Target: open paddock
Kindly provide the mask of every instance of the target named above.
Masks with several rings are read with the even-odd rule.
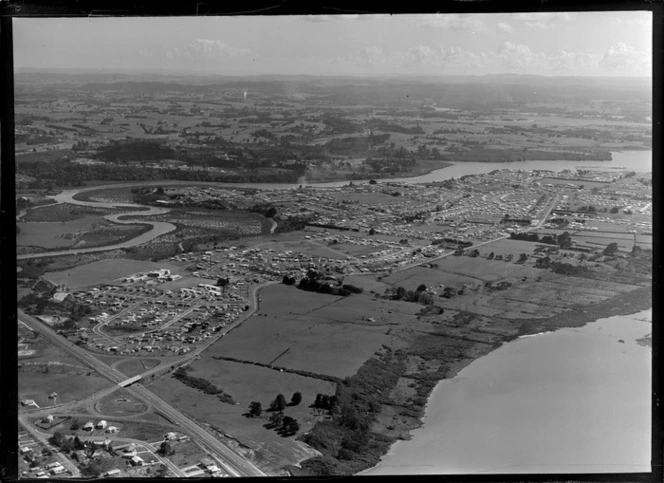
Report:
[[[288,406],[285,412],[299,419],[307,417],[311,411],[308,406],[313,403],[317,394],[333,394],[336,388],[336,384],[332,382],[250,364],[214,359],[210,357],[204,357],[192,363],[189,367],[188,375],[206,379],[232,396],[242,409],[246,411],[251,401],[260,401],[265,410],[278,394],[283,394],[289,403],[293,393],[300,392],[303,398],[301,403],[297,406]]]
[[[653,238],[652,235],[636,235],[636,245],[637,245],[643,248],[647,248],[652,249],[653,242]]]
[[[383,278],[382,282],[396,286],[402,286],[407,289],[413,290],[423,283],[428,287],[433,288],[440,285],[453,287],[458,289],[467,284],[472,285],[482,284],[488,281],[494,282],[505,279],[518,279],[533,276],[539,270],[527,264],[515,264],[514,261],[509,262],[490,260],[480,257],[457,256],[451,255],[433,262],[438,264],[437,268],[427,268],[420,266],[397,272]],[[487,255],[491,250],[486,247],[482,247]]]
[[[131,187],[118,187],[114,188],[86,191],[75,195],[74,199],[81,201],[103,202],[110,203],[134,203],[134,195]]]
[[[29,222],[53,222],[72,221],[89,215],[98,216],[102,216],[119,212],[119,210],[110,209],[76,205],[64,203],[59,203],[46,206],[29,208],[26,214],[22,217],[22,221]]]
[[[602,249],[611,243],[617,243],[620,250],[623,251],[631,251],[634,244],[634,238],[632,234],[624,234],[626,235],[594,232],[583,232],[574,235],[573,239],[578,243],[594,246],[601,250]]]
[[[103,284],[115,284],[120,283],[123,277],[139,272],[143,272],[163,268],[169,269],[173,272],[177,272],[182,271],[180,267],[170,262],[154,262],[139,260],[118,258],[116,259],[104,259],[83,265],[56,272],[48,272],[44,274],[44,278],[58,285],[63,284],[73,290]]]
[[[77,243],[77,239],[81,234],[92,231],[98,228],[110,226],[111,223],[99,216],[85,216],[71,221],[53,222],[33,222],[17,223],[20,230],[16,240],[18,246],[37,246],[48,249],[71,247]]]
[[[189,416],[210,426],[213,430],[222,431],[224,436],[232,438],[241,444],[238,451],[250,453],[258,466],[268,473],[275,474],[285,465],[294,464],[318,454],[296,440],[296,436],[282,437],[275,430],[265,428],[271,413],[265,411],[273,399],[281,392],[289,402],[293,391],[303,392],[303,399],[299,406],[286,406],[284,414],[296,418],[301,427],[298,435],[310,430],[318,419],[309,405],[311,401],[311,394],[315,395],[319,392],[329,394],[334,392],[333,384],[319,380],[244,364],[237,364],[203,357],[195,363],[195,370],[190,373],[201,378],[207,376],[239,401],[238,406],[221,402],[216,396],[205,394],[168,377],[164,377],[150,385],[150,389]],[[263,416],[256,418],[246,418],[249,403],[254,400],[260,401],[264,410]],[[262,384],[268,384],[267,388],[261,390]],[[234,387],[239,393],[233,393]],[[214,368],[224,368],[218,371]]]
[[[152,217],[148,220],[163,221],[186,227],[202,229],[206,231],[220,232],[224,234],[243,235],[256,235],[269,233],[272,226],[272,220],[266,218],[259,214],[245,211],[236,211],[193,209],[172,209],[169,213]],[[139,214],[131,219],[140,217]]]
[[[49,394],[55,391],[58,395],[57,403],[61,403],[84,399],[99,390],[112,384],[107,380],[96,375],[91,370],[74,367],[67,365],[49,364],[29,365],[25,364],[19,367],[18,376],[19,399],[32,399],[42,408],[53,404],[53,400],[48,398]]]
[[[373,291],[380,294],[384,293],[386,289],[390,287],[390,285],[381,281],[377,281],[374,274],[369,274],[367,275],[348,275],[344,278],[343,283],[353,285],[362,288],[365,292],[369,292]]]
[[[443,306],[450,309],[467,311],[481,315],[511,319],[549,317],[573,308],[577,305],[593,304],[636,289],[634,285],[621,284],[562,275],[543,270],[537,270],[537,276],[514,282],[509,288],[491,293],[483,288],[479,293],[453,297],[443,302]]]
[[[514,256],[512,263],[517,260],[520,254],[524,253],[528,255],[532,254],[537,245],[538,244],[520,240],[502,239],[490,243],[477,248],[481,256],[486,256],[492,252],[496,255],[502,255],[504,257],[510,254]],[[510,262],[498,261],[496,262],[501,262],[510,265]],[[470,248],[472,251],[474,248]]]
[[[299,370],[339,377],[351,376],[384,342],[386,326],[407,323],[421,307],[417,305],[385,300],[375,300],[364,294],[340,297],[303,291],[282,285],[272,285],[259,293],[259,311],[212,346],[209,350],[209,355],[231,357]],[[369,321],[365,315],[370,313],[374,321]]]
[[[156,359],[140,358],[132,358],[119,362],[115,367],[128,377],[132,377],[136,375],[140,374],[159,365],[160,361]]]
[[[77,238],[76,248],[81,248],[98,246],[102,246],[120,243],[134,238],[150,230],[150,225],[113,225],[85,233]]]

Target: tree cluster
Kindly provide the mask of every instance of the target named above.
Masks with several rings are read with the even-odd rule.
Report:
[[[424,305],[433,305],[434,302],[432,294],[426,292],[426,286],[424,290],[407,290],[403,287],[391,287],[385,290],[385,298],[388,298],[392,300],[399,300],[409,302],[420,303]]]
[[[216,386],[206,379],[192,376],[189,376],[184,368],[181,367],[173,372],[173,377],[190,387],[200,390],[206,394],[215,395],[223,402],[234,404],[233,398],[229,394],[224,393],[223,389]]]
[[[352,292],[345,288],[331,285],[327,282],[321,280],[322,275],[313,270],[309,270],[307,276],[301,279],[297,287],[302,290],[326,294],[342,296],[349,296]]]

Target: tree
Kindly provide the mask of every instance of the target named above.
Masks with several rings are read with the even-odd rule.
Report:
[[[228,278],[224,278],[222,277],[217,280],[216,286],[225,287],[230,284],[230,279]]]
[[[62,443],[60,446],[61,450],[65,453],[67,453],[74,449],[74,447],[73,438],[64,439],[64,437]]]
[[[299,431],[300,426],[296,419],[295,419],[286,415],[283,419],[281,428],[283,432],[287,435],[293,435]]]
[[[81,440],[78,435],[76,436],[75,437],[73,443],[74,449],[79,450],[80,450],[84,449],[85,445],[84,444]]]
[[[489,260],[495,259],[494,258],[494,252],[490,252],[490,253],[487,258]]]
[[[251,417],[260,417],[262,413],[262,406],[260,402],[256,401],[252,401],[249,405],[249,413]]]
[[[302,400],[302,394],[299,392],[295,392],[292,396],[291,401],[291,405],[295,406],[300,404]]]
[[[62,433],[55,431],[57,432],[54,432],[52,437],[49,440],[50,443],[57,447],[61,447],[64,440]]]
[[[165,456],[169,455],[173,453],[173,451],[172,447],[168,441],[162,441],[162,442],[158,451],[159,455]]]
[[[565,232],[557,237],[557,241],[561,249],[568,249],[572,247],[572,238],[569,232],[565,231]]]
[[[283,394],[279,394],[271,404],[270,406],[270,410],[273,411],[281,411],[286,408],[287,403],[285,398]]]
[[[93,459],[86,467],[82,468],[81,473],[83,476],[96,478],[100,476],[102,472],[101,464],[97,461]]]
[[[425,284],[421,284],[417,287],[416,291],[419,292],[423,292],[427,290],[427,288]]]
[[[277,412],[275,412],[271,415],[269,420],[271,424],[277,427],[280,427],[283,423],[284,417],[284,413],[281,411]]]
[[[535,263],[535,268],[541,268],[546,269],[551,267],[551,259],[548,257],[544,257],[542,258],[538,258]]]
[[[374,228],[371,228],[369,231],[369,235],[372,236],[376,234],[376,232]]]
[[[157,469],[154,476],[157,478],[163,478],[167,476],[168,471],[167,467],[163,464],[160,464],[157,468]]]
[[[70,427],[71,430],[77,430],[81,427],[80,426],[78,419],[74,418]]]
[[[611,242],[613,243],[608,244],[603,251],[603,255],[608,256],[614,256],[618,251],[618,244],[615,242]]]
[[[294,285],[296,281],[295,277],[289,277],[288,275],[284,275],[282,282],[285,285]]]

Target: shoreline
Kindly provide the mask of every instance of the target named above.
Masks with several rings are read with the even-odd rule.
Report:
[[[580,327],[595,321],[615,316],[622,316],[635,314],[652,308],[652,287],[642,287],[597,303],[593,305],[578,306],[573,309],[545,319],[521,319],[516,333],[512,336],[505,337],[502,343],[476,358],[464,358],[448,365],[445,377],[438,379],[426,394],[426,405],[419,410],[413,409],[418,414],[412,416],[411,425],[403,425],[385,452],[380,455],[377,462],[352,474],[361,475],[377,467],[385,456],[392,451],[395,443],[400,440],[411,440],[413,431],[423,426],[433,393],[440,383],[446,380],[450,380],[457,376],[459,372],[472,363],[503,345],[523,337],[539,335],[543,333],[554,332],[558,329]]]

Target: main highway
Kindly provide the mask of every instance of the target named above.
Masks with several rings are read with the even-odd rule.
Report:
[[[266,476],[263,472],[249,461],[224,444],[215,436],[165,401],[140,384],[135,384],[124,388],[133,396],[163,414],[208,451],[218,460],[229,474],[236,476]],[[100,398],[116,390],[121,382],[128,378],[123,373],[102,363],[90,353],[60,335],[33,317],[19,310],[18,315],[20,321],[43,336],[54,345],[85,365],[93,369],[96,373],[114,383],[112,387],[99,391],[92,396],[96,399]],[[193,358],[210,344],[189,353],[175,362],[167,362],[167,366],[185,363]],[[142,374],[146,376],[167,369],[162,364]],[[252,303],[255,309],[255,291]]]

